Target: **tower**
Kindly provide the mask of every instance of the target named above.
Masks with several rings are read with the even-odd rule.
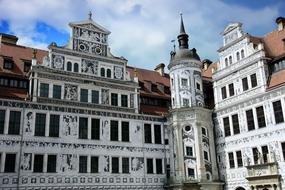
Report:
[[[178,36],[178,40],[179,46],[177,52],[171,52],[170,64],[167,66],[170,72],[172,104],[172,108],[170,111],[169,117],[172,142],[171,146],[170,160],[171,176],[168,181],[167,189],[200,189],[200,188],[213,190],[220,189],[222,184],[217,181],[218,177],[214,144],[212,117],[212,111],[208,109],[204,108],[203,85],[203,82],[201,74],[202,70],[202,64],[195,48],[189,50],[188,43],[188,35],[185,31],[182,15],[181,14],[180,28],[180,32]]]

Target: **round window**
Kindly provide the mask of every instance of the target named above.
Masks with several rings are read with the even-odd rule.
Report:
[[[191,130],[191,126],[185,126],[185,128],[184,128],[186,132],[192,131]]]

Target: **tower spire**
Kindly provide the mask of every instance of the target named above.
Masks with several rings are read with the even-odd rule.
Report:
[[[180,33],[177,38],[178,38],[179,45],[179,49],[188,49],[188,35],[186,34],[184,26],[182,13],[180,13],[180,20],[181,18],[180,25]]]
[[[185,34],[185,30],[183,20],[183,15],[184,14],[180,13],[181,22],[180,23],[180,34]]]

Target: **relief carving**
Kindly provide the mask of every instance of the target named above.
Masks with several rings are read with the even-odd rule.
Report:
[[[78,87],[76,85],[66,84],[65,85],[64,92],[64,96],[66,100],[78,100]]]

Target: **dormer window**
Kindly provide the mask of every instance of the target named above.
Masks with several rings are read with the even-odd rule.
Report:
[[[227,68],[228,64],[228,58],[225,58],[225,65]]]
[[[107,69],[107,78],[111,78],[111,69]]]
[[[241,50],[241,58],[243,59],[245,57],[244,50]]]
[[[24,72],[29,72],[31,67],[31,62],[25,61],[24,64]]]
[[[157,85],[153,84],[151,84],[151,91],[153,92],[157,92],[158,90],[157,89]]]
[[[100,73],[101,77],[105,77],[105,68],[101,68],[100,71]]]
[[[71,62],[67,62],[67,71],[72,71],[72,63]]]
[[[13,69],[14,61],[10,58],[4,58],[4,63],[3,68],[6,69],[12,70]]]
[[[230,56],[229,59],[229,64],[232,64],[232,56]]]
[[[74,63],[74,72],[78,72],[79,70],[79,68],[78,63]]]
[[[240,59],[240,53],[238,52],[236,53],[237,59],[238,62]]]

